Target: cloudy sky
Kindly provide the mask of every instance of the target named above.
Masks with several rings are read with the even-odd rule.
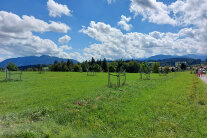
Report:
[[[102,58],[115,59],[125,58],[129,59],[142,58],[160,54],[169,55],[203,54],[207,54],[207,0],[0,0],[0,61],[12,57],[50,55],[65,58],[70,58],[82,61],[94,57],[98,59]]]

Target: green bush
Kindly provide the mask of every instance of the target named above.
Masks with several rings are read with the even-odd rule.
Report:
[[[77,64],[75,64],[73,69],[75,73],[76,72],[81,72],[82,70],[82,69],[81,65]]]
[[[10,71],[15,71],[20,70],[18,68],[14,63],[10,62],[7,66],[7,69]]]

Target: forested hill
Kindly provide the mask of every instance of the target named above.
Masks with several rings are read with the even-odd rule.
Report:
[[[45,55],[39,57],[37,56],[31,56],[23,57],[13,58],[7,59],[1,62],[0,63],[0,68],[5,66],[9,63],[11,62],[17,65],[18,67],[23,66],[36,65],[41,64],[45,65],[49,65],[54,63],[54,61],[58,61],[59,62],[63,61],[67,62],[68,59],[59,58],[57,57],[53,57]],[[72,59],[70,59],[73,63],[77,63],[77,61]]]
[[[160,62],[160,65],[163,66],[167,65],[171,66],[175,66],[175,63],[178,62],[185,62],[189,65],[201,64],[201,59],[197,59],[187,58],[168,58],[170,59],[155,60],[145,60],[148,62]]]
[[[180,56],[174,55],[157,55],[142,59],[136,59],[139,60],[162,60],[176,58],[180,58],[195,59],[202,59],[200,60],[205,61],[207,59],[207,55],[199,55],[189,54],[187,55]]]

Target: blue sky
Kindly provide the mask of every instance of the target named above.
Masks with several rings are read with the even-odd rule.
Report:
[[[207,48],[206,44],[207,12],[206,8],[207,4],[205,0],[157,0],[113,0],[111,2],[108,0],[24,0],[0,0],[0,60],[13,57],[39,55],[44,55],[56,56],[66,58],[72,58],[81,61],[92,58],[90,57],[111,59],[126,58],[133,59],[147,57],[159,54],[181,55],[190,54],[206,54]],[[63,37],[61,42],[60,37]]]

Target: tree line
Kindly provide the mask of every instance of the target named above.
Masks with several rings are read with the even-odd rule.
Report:
[[[175,70],[175,68],[170,69],[168,65],[162,66],[161,67],[160,62],[140,62],[132,60],[130,61],[123,61],[122,59],[114,61],[108,61],[104,58],[102,61],[101,59],[95,60],[92,56],[91,60],[85,61],[81,63],[74,64],[71,60],[67,60],[67,62],[63,61],[60,62],[56,61],[55,60],[54,64],[48,66],[48,70],[51,71],[58,72],[88,72],[86,71],[93,72],[118,72],[125,71],[131,73],[136,73],[141,72],[146,73],[150,72],[157,73],[163,73],[163,72],[167,73],[171,71],[174,72]],[[40,71],[44,70],[43,66],[42,65],[38,65],[33,68],[31,67],[24,69],[27,71]],[[7,65],[7,69],[11,71],[16,71],[20,69],[13,63],[10,63]],[[187,63],[181,63],[178,68],[182,70],[186,70],[187,66],[188,66]]]
[[[147,73],[152,71],[154,73],[158,73],[162,71],[160,67],[160,63],[158,62],[156,62],[152,64],[150,64],[146,62],[138,62],[133,60],[129,61],[118,60],[116,61],[108,61],[104,58],[103,60],[99,59],[100,60],[95,60],[92,56],[92,59],[88,61],[87,60],[81,63],[74,64],[73,62],[69,60],[66,62],[62,61],[62,62],[55,61],[54,64],[49,66],[49,70],[52,71],[71,72],[112,72],[118,72],[125,71],[131,73],[136,73],[140,72]],[[166,67],[162,70],[164,71],[167,72],[171,71],[169,69],[169,66],[165,66]]]
[[[82,72],[80,71],[85,72],[89,71],[100,72],[107,72],[108,70],[108,64],[105,58],[102,62],[102,60],[97,60],[96,62],[94,58],[90,59],[92,60],[87,61],[87,60],[81,63],[74,64],[71,60],[66,61],[68,62],[60,61],[62,62],[55,61],[54,64],[50,65],[49,68],[50,71],[55,71],[72,72]]]

